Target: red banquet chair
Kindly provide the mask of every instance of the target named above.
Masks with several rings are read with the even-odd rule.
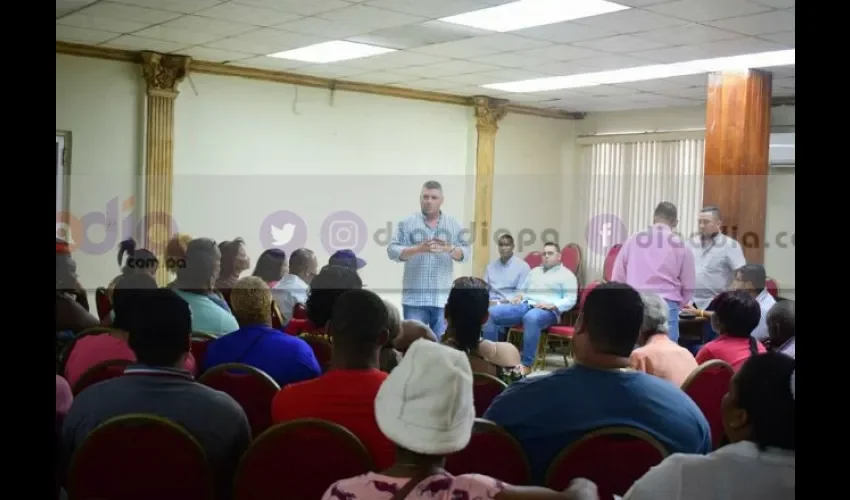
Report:
[[[649,469],[662,461],[669,454],[663,445],[651,435],[641,430],[625,426],[604,427],[588,433],[561,451],[548,468],[545,483],[546,487],[559,491],[565,490],[574,478],[585,478],[597,484],[600,500],[612,500],[614,495],[623,496],[635,481],[644,475]]]
[[[538,251],[533,251],[526,255],[524,259],[531,269],[542,265],[543,258],[542,256],[542,252]]]
[[[91,385],[123,375],[124,371],[128,365],[133,363],[125,359],[116,359],[114,360],[109,360],[96,364],[84,372],[73,386],[72,391],[74,396],[76,396]]]
[[[321,498],[326,490],[336,481],[364,474],[375,469],[373,461],[364,445],[353,433],[338,424],[318,419],[300,419],[274,426],[258,437],[242,458],[237,469],[234,482],[234,500],[316,500]]]
[[[777,281],[772,278],[767,277],[765,281],[765,288],[772,297],[777,298],[779,295],[780,291]]]
[[[447,457],[445,470],[454,475],[476,473],[492,477],[503,482],[516,485],[525,485],[530,483],[531,479],[530,466],[519,442],[504,429],[493,422],[476,417],[473,428],[471,440],[464,449]]]
[[[210,333],[204,332],[192,332],[190,342],[190,351],[195,360],[196,367],[198,374],[202,373],[203,368],[205,364],[205,356],[210,342],[216,339],[216,336]]]
[[[618,255],[622,247],[622,244],[616,244],[611,247],[606,256],[604,261],[603,276],[603,281],[611,281],[612,276],[615,262]]]
[[[294,319],[306,320],[307,318],[306,309],[305,305],[297,302],[293,308],[293,312],[292,317]]]
[[[106,288],[102,287],[97,287],[95,291],[95,296],[96,310],[98,315],[98,319],[102,320],[107,317],[108,317],[112,309],[112,305]]]
[[[245,412],[251,427],[253,436],[258,436],[272,425],[271,414],[271,402],[280,389],[279,385],[265,372],[250,365],[239,363],[227,363],[210,368],[199,378],[201,383],[212,388],[226,393],[239,403]]]
[[[308,333],[300,336],[312,349],[322,371],[325,372],[330,368],[332,357],[332,346],[328,338],[322,335]]]
[[[713,448],[717,449],[721,446],[725,436],[721,410],[721,400],[728,391],[735,370],[727,363],[721,360],[711,360],[702,364],[686,379],[681,388],[693,400],[703,413],[711,429]]]
[[[204,451],[198,441],[179,425],[158,416],[141,414],[130,414],[110,419],[94,429],[73,455],[67,477],[66,487],[70,499],[150,500],[155,499],[212,500],[214,495],[213,474]]]
[[[491,404],[493,400],[507,388],[507,384],[495,376],[485,373],[473,373],[473,386],[474,404],[476,412],[476,417],[482,417]]]

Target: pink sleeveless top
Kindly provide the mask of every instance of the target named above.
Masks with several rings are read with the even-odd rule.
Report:
[[[472,500],[484,498],[491,499],[504,489],[504,484],[490,477],[476,474],[469,474],[457,476],[433,476],[424,480],[407,496],[405,500]],[[367,474],[339,481],[333,484],[325,493],[321,500],[391,500],[396,493],[403,489],[409,479],[392,477],[374,473]]]

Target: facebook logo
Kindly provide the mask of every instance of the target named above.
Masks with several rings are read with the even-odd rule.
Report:
[[[592,251],[602,255],[607,255],[610,248],[625,241],[628,235],[626,226],[618,217],[612,214],[600,214],[591,218],[586,227],[585,233],[586,243],[586,247]]]

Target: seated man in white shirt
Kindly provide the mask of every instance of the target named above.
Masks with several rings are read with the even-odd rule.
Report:
[[[312,279],[318,274],[318,266],[317,259],[313,251],[305,248],[301,248],[292,252],[289,261],[289,274],[285,275],[272,290],[272,295],[284,318],[285,323],[292,319],[293,309],[297,303],[306,304],[307,296]]]
[[[490,300],[492,304],[509,302],[509,299],[515,296],[519,287],[523,284],[530,271],[530,267],[526,261],[514,255],[514,238],[509,234],[504,234],[498,240],[499,258],[489,263],[485,272],[484,281],[490,286]]]
[[[570,310],[576,304],[578,291],[577,278],[572,272],[561,264],[560,246],[555,243],[545,243],[543,250],[543,264],[531,270],[515,296],[511,297],[508,303],[495,305],[490,308],[489,317],[483,328],[483,338],[496,342],[500,340],[500,333],[506,328],[520,324],[523,326],[523,346],[521,359],[524,374],[529,372],[535,359],[540,335],[543,330],[558,323],[561,314]]]
[[[765,269],[762,265],[754,264],[749,264],[737,269],[735,278],[730,288],[734,290],[746,290],[754,297],[759,304],[761,311],[761,318],[757,327],[753,330],[751,334],[756,340],[763,341],[768,338],[768,331],[766,323],[767,314],[776,303],[776,301],[766,288],[766,273]]]
[[[784,300],[776,303],[770,310],[767,316],[766,321],[769,334],[769,339],[766,346],[772,351],[775,351],[795,359],[795,302],[792,300]]]

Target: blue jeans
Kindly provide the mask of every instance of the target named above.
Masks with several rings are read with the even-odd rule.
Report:
[[[680,306],[677,302],[666,300],[669,308],[668,331],[668,335],[671,340],[678,343],[679,335],[679,319]]]
[[[446,328],[446,324],[444,314],[444,308],[440,307],[426,306],[413,306],[403,304],[402,309],[404,320],[418,320],[430,327],[439,340],[442,336]]]
[[[483,330],[483,337],[492,341],[499,341],[502,334],[506,328],[521,324],[523,328],[523,345],[521,360],[523,366],[531,367],[535,357],[541,331],[559,322],[558,314],[553,311],[535,308],[526,303],[519,304],[498,304],[489,308],[489,320],[485,323]]]

